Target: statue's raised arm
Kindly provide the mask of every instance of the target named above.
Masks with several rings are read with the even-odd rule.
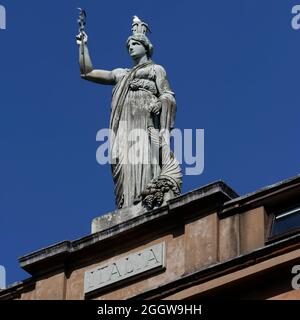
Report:
[[[84,30],[86,22],[85,23],[86,15],[84,10],[80,9],[80,13],[78,21],[79,25],[79,33],[76,37],[76,41],[79,46],[79,61],[81,77],[86,80],[102,84],[106,84],[113,85],[115,84],[115,77],[113,71],[101,70],[94,70],[87,45],[88,40],[88,36],[85,30]]]

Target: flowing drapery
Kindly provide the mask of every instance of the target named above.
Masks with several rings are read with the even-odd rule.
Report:
[[[110,124],[113,134],[110,140],[110,151],[112,166],[112,173],[115,186],[116,203],[118,208],[127,207],[142,199],[143,193],[146,197],[145,189],[149,192],[148,200],[151,193],[151,188],[159,179],[161,185],[163,181],[168,181],[170,188],[166,190],[173,195],[180,193],[181,181],[181,173],[179,164],[173,156],[167,136],[163,133],[172,129],[174,125],[176,106],[174,95],[170,88],[165,71],[161,66],[149,61],[130,69],[117,69],[113,71],[116,81],[113,92]],[[162,106],[160,114],[156,116],[151,110],[159,101]]]

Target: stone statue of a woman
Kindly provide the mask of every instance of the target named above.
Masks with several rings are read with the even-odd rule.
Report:
[[[132,26],[132,34],[128,39],[126,43],[129,54],[133,61],[132,69],[117,68],[111,71],[94,69],[89,54],[87,46],[87,36],[84,31],[76,37],[79,45],[79,54],[81,77],[86,80],[92,81],[100,84],[113,85],[110,125],[112,132],[110,143],[110,152],[112,172],[115,188],[116,206],[122,208],[134,205],[139,205],[151,209],[159,206],[166,200],[180,194],[182,178],[180,167],[171,150],[168,135],[174,125],[176,106],[174,95],[170,88],[164,68],[151,60],[153,47],[147,36],[148,25],[135,16]]]

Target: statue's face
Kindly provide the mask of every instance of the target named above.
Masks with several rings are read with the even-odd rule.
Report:
[[[128,51],[130,55],[133,59],[136,59],[145,56],[147,52],[144,46],[139,42],[135,40],[131,39],[128,44]]]

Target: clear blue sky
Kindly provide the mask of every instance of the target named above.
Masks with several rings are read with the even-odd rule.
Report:
[[[29,277],[19,266],[16,258],[63,240],[79,238],[89,234],[91,219],[114,209],[113,185],[109,166],[98,166],[95,157],[98,144],[95,139],[98,130],[108,126],[110,108],[111,88],[86,82],[79,78],[78,53],[74,38],[77,32],[77,6],[86,8],[88,15],[89,46],[95,67],[107,69],[132,66],[124,44],[130,33],[132,15],[136,14],[149,23],[152,30],[151,39],[155,47],[154,61],[165,67],[178,104],[176,124],[178,128],[205,128],[205,170],[201,176],[184,176],[183,193],[221,178],[241,195],[298,174],[300,170],[299,133],[300,104],[299,100],[300,84],[300,31],[291,29],[292,7],[300,1],[265,0],[137,1],[57,1],[24,1],[0,0],[7,10],[7,31],[0,30],[1,51],[0,56],[1,75],[0,80],[1,99],[0,134],[1,147],[0,168],[0,263],[6,267],[8,284]]]

